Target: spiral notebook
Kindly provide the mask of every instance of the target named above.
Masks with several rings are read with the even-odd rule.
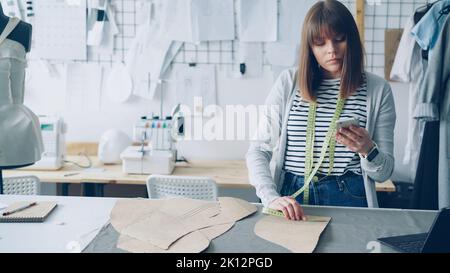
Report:
[[[0,214],[0,222],[43,222],[58,204],[55,202],[47,201],[37,202],[37,204],[33,206],[6,216],[2,216],[4,212],[12,211],[16,209],[24,206],[30,203],[30,201],[19,201],[21,202],[16,202],[12,204],[3,210]]]

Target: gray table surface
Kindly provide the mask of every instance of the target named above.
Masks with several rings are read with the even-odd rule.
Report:
[[[358,253],[381,252],[396,252],[390,248],[379,244],[376,239],[380,237],[426,232],[427,233],[438,211],[429,211],[385,209],[352,208],[334,207],[323,207],[303,206],[307,215],[329,216],[333,218],[321,236],[318,244],[314,252],[321,253]],[[262,217],[261,206],[258,206],[258,212],[236,223],[232,229],[212,241],[209,247],[203,252],[210,253],[272,253],[289,252],[289,250],[258,237],[253,230],[256,223]],[[87,253],[98,252],[125,252],[115,247],[120,234],[109,225],[102,229],[93,241],[83,251]]]

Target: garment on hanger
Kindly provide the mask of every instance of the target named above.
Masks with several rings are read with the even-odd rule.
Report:
[[[429,52],[428,55],[432,55],[433,48],[438,38],[444,24],[447,16],[442,11],[446,9],[447,6],[450,6],[450,0],[441,0],[433,4],[426,13],[415,26],[411,31],[417,42],[422,49]]]
[[[39,124],[39,120],[33,112],[23,105],[24,99],[24,85],[26,62],[26,51],[22,44],[6,38],[13,31],[20,21],[18,18],[11,18],[0,36],[0,168],[5,167],[23,165],[33,163],[40,160],[43,149],[42,137]]]
[[[441,32],[430,57],[429,65],[423,81],[419,95],[418,102],[414,113],[414,117],[420,119],[428,121],[439,120],[439,173],[438,177],[439,189],[439,208],[450,206],[450,113],[450,65],[448,61],[450,58],[450,47],[448,46],[450,35],[450,17],[447,16]]]
[[[417,147],[421,147],[424,128],[424,122],[413,118],[413,112],[417,103],[419,88],[427,67],[427,60],[423,59],[421,55],[421,49],[410,32],[414,25],[414,16],[411,16],[406,22],[401,39],[390,75],[391,80],[400,82],[409,83],[408,127],[407,141],[405,147],[405,153],[403,159],[403,164],[409,166],[410,172],[410,181],[414,182],[419,159],[420,151]]]
[[[390,75],[390,79],[394,81],[406,82],[410,82],[412,78],[411,75],[411,70],[414,48],[416,43],[414,38],[411,34],[411,31],[414,26],[414,22],[413,15],[407,19],[403,28],[403,32],[394,61]]]
[[[428,3],[428,0],[427,3],[425,5],[418,8],[416,10],[413,16],[414,24],[415,25],[421,20],[426,13],[430,10],[434,3]],[[428,60],[428,50],[423,50],[422,48],[421,54],[423,59]]]
[[[411,209],[432,210],[438,210],[438,158],[439,148],[436,144],[439,138],[439,122],[435,121],[430,122],[424,122],[425,125],[422,144],[418,150],[420,151],[420,155],[414,184],[413,195],[411,201]]]
[[[422,6],[417,8],[413,16],[414,21],[414,25],[418,23],[423,17],[431,8],[435,2],[429,3],[428,4],[428,0],[426,4]]]

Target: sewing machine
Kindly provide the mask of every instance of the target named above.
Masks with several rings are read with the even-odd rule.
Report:
[[[44,151],[42,154],[42,159],[35,163],[35,164],[23,169],[36,170],[56,170],[60,169],[63,165],[66,153],[65,148],[65,134],[67,130],[66,125],[62,119],[62,118],[50,116],[39,116],[39,119],[44,146]]]
[[[120,156],[122,160],[123,172],[131,174],[171,174],[175,166],[177,155],[175,144],[177,136],[183,136],[183,128],[184,118],[176,113],[170,117],[162,118],[155,116],[149,118],[143,117],[134,125],[133,132],[133,143],[139,143],[139,146],[130,146],[122,152]]]

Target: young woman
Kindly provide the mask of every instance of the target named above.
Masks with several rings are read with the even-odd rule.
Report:
[[[319,1],[310,9],[305,18],[302,33],[302,41],[298,68],[286,70],[280,75],[266,100],[266,104],[270,110],[262,119],[259,127],[257,140],[252,141],[246,157],[250,181],[265,207],[282,211],[287,219],[300,220],[305,219],[301,204],[339,206],[378,207],[374,181],[386,181],[391,175],[394,167],[393,148],[393,136],[396,117],[394,102],[390,86],[384,79],[364,71],[364,62],[363,49],[357,27],[352,15],[344,5],[335,0]],[[357,118],[359,125],[337,130],[334,122],[340,118]],[[273,177],[269,165],[274,153],[275,170]]]

